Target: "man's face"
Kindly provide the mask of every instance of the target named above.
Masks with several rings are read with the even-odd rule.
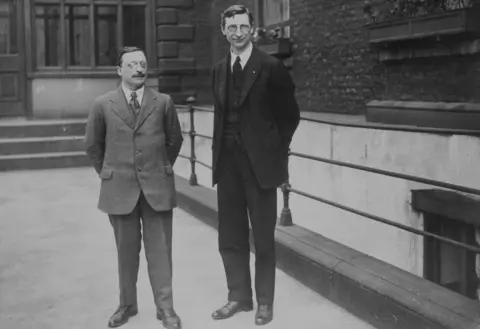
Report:
[[[226,36],[232,47],[237,50],[243,50],[249,43],[252,38],[253,32],[253,26],[250,25],[249,19],[247,14],[239,14],[225,19],[225,25],[222,30],[222,34]]]
[[[144,84],[147,77],[147,61],[145,56],[142,51],[134,51],[136,52],[127,53],[123,55],[122,65],[117,70],[119,75],[122,79],[122,82],[129,86],[134,90],[141,88]]]

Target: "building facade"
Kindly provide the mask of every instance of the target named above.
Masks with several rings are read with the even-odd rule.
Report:
[[[206,0],[202,1],[186,0],[5,0],[0,3],[0,88],[1,116],[52,117],[84,116],[93,97],[110,89],[118,84],[115,62],[117,49],[126,45],[146,48],[149,65],[149,86],[171,94],[177,102],[183,102],[189,95],[195,95],[199,104],[210,104],[210,72],[212,64],[227,53],[228,45],[220,32],[220,14],[229,4],[242,3],[253,9],[257,27],[268,27],[267,35],[280,23],[278,39],[260,38],[259,45],[272,54],[282,57],[290,68],[297,87],[297,94],[302,111],[356,114],[365,114],[369,102],[376,100],[470,103],[478,104],[480,100],[480,69],[479,44],[476,38],[465,40],[457,36],[438,35],[436,41],[426,48],[410,43],[401,48],[372,40],[372,30],[365,27],[372,20],[364,1],[349,0],[338,3],[310,0],[293,1],[287,0]]]
[[[297,98],[304,117],[320,119],[315,122],[302,120],[291,147],[297,152],[368,167],[406,174],[480,190],[478,170],[480,141],[480,2],[476,0],[417,1],[418,8],[388,7],[392,1],[263,0],[0,0],[0,117],[55,118],[86,117],[95,97],[116,87],[119,82],[116,65],[117,50],[123,46],[138,46],[145,49],[149,65],[147,85],[171,95],[177,105],[194,95],[197,105],[211,105],[211,69],[213,64],[228,53],[228,43],[220,31],[220,15],[227,6],[238,3],[246,5],[253,10],[256,22],[258,47],[282,59],[290,70],[297,88]],[[290,163],[291,184],[300,190],[405,225],[473,245],[480,242],[480,231],[477,217],[480,201],[464,193],[439,191],[430,185],[293,157]],[[292,195],[291,206],[295,223],[362,252],[473,298],[478,298],[477,285],[480,274],[480,260],[474,253],[450,246],[308,199]],[[212,112],[195,113],[196,131],[204,135],[212,134]],[[209,139],[196,138],[197,158],[205,164],[211,160]],[[182,158],[176,164],[176,172],[187,178],[190,173],[190,160]],[[200,184],[210,187],[211,175],[209,168],[199,167],[198,172]],[[182,130],[189,131],[189,113],[181,112]],[[188,138],[181,150],[187,157],[190,147]],[[421,7],[429,3],[441,4],[440,7]],[[279,212],[283,200],[279,194]],[[385,17],[393,13],[398,17]]]
[[[164,90],[173,93],[176,100],[182,100],[184,96],[179,96],[180,88],[178,79],[171,75],[172,71],[191,74],[196,69],[191,59],[181,60],[180,57],[185,57],[184,49],[178,46],[178,41],[185,40],[193,41],[194,26],[176,26],[181,15],[176,8],[191,7],[192,3],[188,1],[121,0],[6,0],[0,3],[0,117],[16,116],[33,118],[48,117],[52,118],[83,117],[87,115],[93,98],[116,87],[119,82],[116,65],[117,50],[123,46],[139,46],[146,50],[149,65],[147,85],[158,89],[160,79],[164,86],[167,81],[169,86]]]

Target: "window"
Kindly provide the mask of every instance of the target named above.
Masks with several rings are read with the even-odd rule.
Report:
[[[425,269],[425,278],[453,291],[460,293],[472,299],[479,299],[477,291],[477,285],[478,279],[474,268],[479,265],[475,253],[442,242],[432,238],[425,237],[425,253],[424,257]],[[477,241],[475,237],[476,229],[473,225],[449,218],[427,212],[424,213],[425,225],[425,231],[446,237],[473,246],[477,245]]]
[[[285,22],[290,19],[290,0],[257,0],[256,4],[257,20],[257,27],[267,27],[276,24]],[[286,38],[290,37],[290,28],[287,26],[280,29],[280,33],[279,37],[284,37]]]
[[[13,54],[17,54],[18,51],[17,46],[17,16],[16,5],[10,1],[0,1],[0,55]]]
[[[149,18],[149,10],[148,1],[137,0],[123,4],[123,0],[58,0],[55,4],[50,0],[35,0],[34,11],[34,30],[36,57],[35,55],[37,69],[74,69],[116,66],[117,51],[124,46],[137,46],[145,49],[148,57],[152,42],[147,42],[152,36],[153,28],[148,28],[147,23],[154,21]]]

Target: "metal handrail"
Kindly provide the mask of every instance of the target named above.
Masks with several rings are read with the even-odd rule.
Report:
[[[466,244],[435,234],[421,230],[374,215],[307,193],[303,191],[292,188],[288,180],[280,187],[283,193],[283,207],[278,225],[285,226],[289,226],[293,225],[291,211],[289,205],[289,194],[294,193],[332,206],[385,224],[391,226],[419,235],[436,239],[443,242],[475,253],[480,255],[480,248]],[[476,195],[480,195],[480,190],[463,186],[415,176],[353,164],[295,152],[288,150],[289,155],[312,160],[369,172],[377,174],[416,182],[472,194]],[[187,107],[190,114],[190,132],[181,132],[190,136],[191,140],[191,156],[179,155],[181,157],[190,160],[191,164],[191,173],[189,181],[189,185],[198,185],[197,176],[195,170],[195,164],[197,163],[211,169],[211,166],[196,159],[195,154],[195,136],[210,139],[213,137],[196,133],[194,123],[194,112],[197,110],[201,111],[205,110],[193,106],[195,99],[191,96],[187,101],[188,105]],[[301,120],[313,121],[315,120],[302,118]],[[212,110],[207,109],[209,113]]]
[[[394,172],[360,165],[352,164],[345,162],[327,159],[321,157],[298,153],[289,151],[289,154],[298,157],[317,161],[336,165],[369,172],[392,177],[416,182],[434,186],[458,191],[471,194],[480,195],[480,190],[463,186],[439,181],[420,177],[411,175],[398,173]]]
[[[332,125],[344,127],[363,128],[372,129],[378,129],[394,131],[410,132],[419,133],[426,133],[448,135],[456,134],[457,135],[480,136],[480,130],[464,129],[442,128],[436,128],[417,126],[393,125],[389,124],[369,123],[360,123],[344,122],[324,119],[312,118],[308,118],[304,117],[300,119],[303,121],[319,123]]]
[[[379,222],[402,229],[403,230],[419,235],[435,238],[436,239],[451,245],[469,250],[478,254],[480,254],[480,248],[472,246],[450,239],[446,238],[442,236],[427,232],[398,223],[381,217],[363,212],[347,206],[342,205],[338,203],[324,199],[296,189],[294,189],[287,185],[286,189],[290,192],[324,203],[347,211],[373,220]]]

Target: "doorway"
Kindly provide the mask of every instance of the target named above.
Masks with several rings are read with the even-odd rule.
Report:
[[[25,88],[26,79],[25,72],[25,55],[23,38],[24,34],[23,25],[23,0],[0,0],[0,117],[25,116],[26,97]]]

